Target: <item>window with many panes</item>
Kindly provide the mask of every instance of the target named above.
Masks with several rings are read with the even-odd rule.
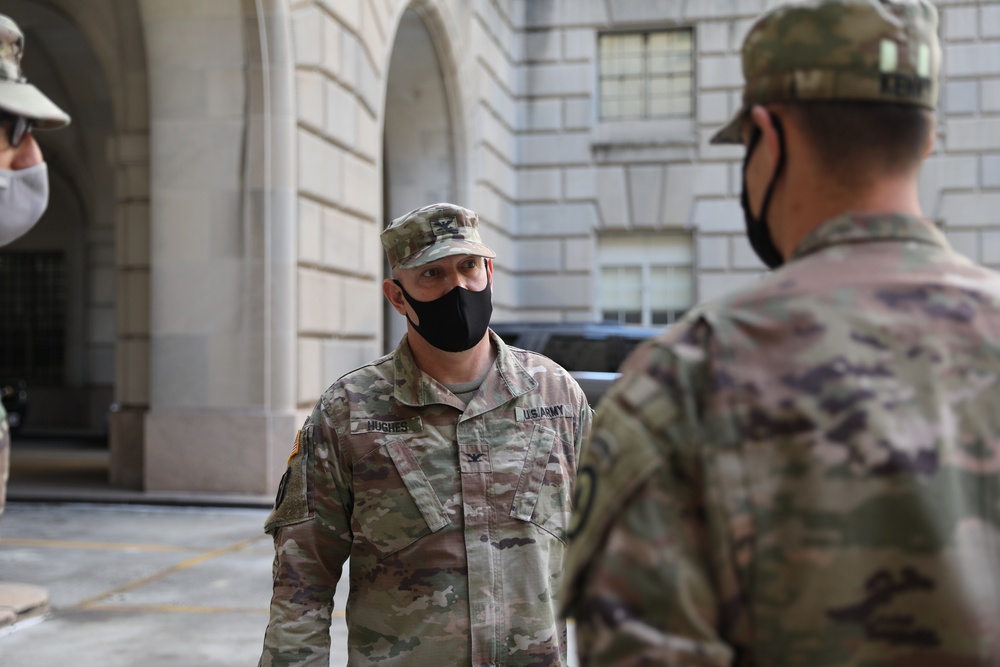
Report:
[[[600,239],[598,255],[599,271],[599,306],[603,321],[627,324],[658,325],[674,322],[693,304],[693,277],[691,236],[684,233],[648,233],[623,236],[605,236]]]
[[[641,120],[691,116],[693,109],[693,38],[691,29],[672,29],[647,32],[602,34],[599,38],[599,55],[600,119],[608,121]]]
[[[64,381],[66,361],[66,322],[67,316],[66,293],[66,262],[62,253],[44,252],[25,253],[0,253],[0,356],[0,376],[25,378],[35,385],[58,385]]]

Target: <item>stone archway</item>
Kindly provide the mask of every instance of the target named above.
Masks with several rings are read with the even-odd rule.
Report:
[[[455,130],[452,93],[443,65],[448,63],[449,54],[440,54],[433,35],[437,26],[433,9],[426,3],[417,3],[401,12],[385,79],[386,87],[383,116],[383,226],[396,217],[423,205],[444,201],[457,202],[459,198],[459,153],[456,143],[460,140]],[[386,303],[384,307],[383,347],[386,352],[391,351],[406,330],[405,319]],[[384,266],[385,277],[389,277],[389,266]]]
[[[107,436],[111,448],[109,479],[116,486],[139,486],[142,443],[141,418],[149,398],[147,373],[149,228],[148,211],[148,110],[144,41],[135,0],[97,0],[83,4],[69,0],[8,0],[3,9],[22,25],[26,35],[25,70],[30,79],[72,115],[73,123],[62,131],[37,134],[54,176],[53,200],[36,236],[25,236],[24,249],[51,248],[67,257],[66,365],[63,382],[35,393],[37,411],[32,416],[40,428],[62,428]],[[66,234],[71,234],[72,243],[66,247]]]

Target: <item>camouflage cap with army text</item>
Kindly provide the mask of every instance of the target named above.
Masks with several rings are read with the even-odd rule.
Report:
[[[471,255],[492,258],[497,257],[494,252],[482,243],[478,228],[478,215],[470,210],[450,203],[439,203],[416,209],[392,221],[380,235],[391,268],[414,268],[453,255]]]
[[[70,121],[70,117],[35,86],[27,82],[21,68],[21,62],[24,52],[24,34],[16,23],[6,15],[0,14],[0,111],[28,118],[35,122],[35,126],[41,129],[56,129],[67,125]]]
[[[941,51],[937,33],[938,17],[936,8],[927,0],[806,0],[781,4],[760,17],[751,28],[742,46],[742,67],[745,82],[741,107],[725,126],[711,138],[712,144],[741,143],[742,123],[750,108],[755,104],[837,101],[906,104],[932,109],[937,105]]]

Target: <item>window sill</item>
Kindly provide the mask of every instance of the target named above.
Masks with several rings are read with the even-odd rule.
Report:
[[[591,134],[591,150],[597,163],[686,161],[692,159],[698,142],[693,118],[666,120],[599,122],[593,126]]]

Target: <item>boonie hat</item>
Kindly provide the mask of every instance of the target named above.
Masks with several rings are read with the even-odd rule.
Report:
[[[741,122],[754,104],[842,101],[907,104],[933,109],[938,98],[941,53],[937,32],[938,20],[937,9],[927,0],[805,0],[780,5],[760,17],[751,28],[742,46],[742,67],[745,83],[741,107],[725,126],[711,138],[712,144],[741,143]]]
[[[478,217],[475,212],[453,204],[439,203],[416,209],[396,219],[381,233],[380,238],[391,267],[414,268],[450,256],[465,254],[491,258],[497,257],[494,252],[482,243],[478,229]]]
[[[24,49],[24,36],[17,24],[7,16],[0,14],[0,110],[34,120],[37,128],[44,129],[54,129],[66,126],[70,121],[70,117],[35,86],[28,83],[21,70],[21,61]]]

